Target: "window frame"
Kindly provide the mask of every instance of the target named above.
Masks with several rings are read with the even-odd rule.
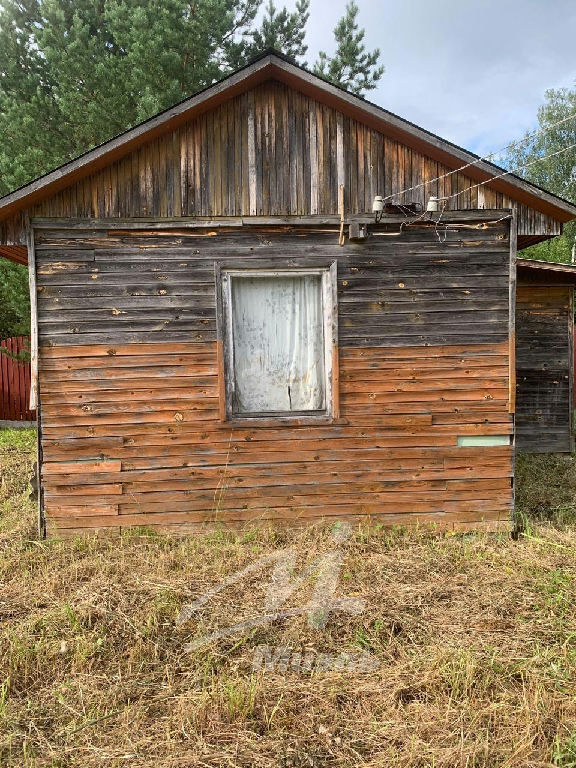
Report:
[[[337,262],[320,263],[315,262],[313,266],[296,266],[292,263],[275,262],[242,263],[215,263],[215,280],[216,284],[219,412],[220,420],[230,423],[261,425],[278,424],[302,424],[331,423],[339,417],[338,366],[338,351]],[[325,381],[325,409],[318,411],[240,413],[234,410],[234,379],[233,332],[231,320],[231,285],[233,277],[275,277],[288,276],[299,277],[320,274],[323,311]]]

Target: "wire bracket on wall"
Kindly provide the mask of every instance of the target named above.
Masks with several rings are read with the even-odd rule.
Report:
[[[354,241],[363,241],[367,239],[368,235],[368,225],[363,223],[355,222],[351,222],[349,225],[349,240]]]

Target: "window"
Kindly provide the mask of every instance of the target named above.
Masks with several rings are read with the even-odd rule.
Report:
[[[268,270],[252,269],[224,269],[220,270],[222,336],[223,340],[227,418],[263,417],[331,416],[333,412],[332,361],[335,342],[334,300],[335,266],[329,268]]]

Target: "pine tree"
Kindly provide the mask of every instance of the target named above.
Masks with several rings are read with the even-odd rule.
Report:
[[[0,194],[5,193],[179,101],[227,74],[235,64],[229,60],[229,52],[238,41],[247,43],[261,0],[99,0],[0,0]]]
[[[260,28],[252,34],[252,43],[247,52],[248,56],[256,54],[261,51],[269,48],[273,48],[296,60],[300,59],[306,54],[307,46],[304,42],[307,22],[309,18],[309,0],[297,0],[295,13],[289,13],[285,6],[279,13],[273,1],[268,0],[263,21]]]
[[[273,47],[300,62],[306,53],[305,30],[309,15],[309,0],[297,0],[295,12],[276,8],[273,0],[269,0],[260,27],[253,28],[262,0],[53,0],[0,0],[0,196],[181,100],[246,63],[264,48]],[[384,70],[377,63],[379,52],[366,53],[363,43],[364,32],[357,28],[357,6],[351,3],[335,31],[337,50],[332,59],[322,52],[314,70],[356,93],[373,88]]]
[[[30,335],[30,314],[29,299],[28,276],[26,267],[15,264],[5,259],[0,258],[0,340],[13,336]]]
[[[265,48],[273,47],[300,62],[306,53],[305,32],[309,16],[309,0],[297,0],[295,12],[276,8],[273,0],[269,0],[259,28],[254,27],[261,0],[29,0],[0,0],[0,195],[6,193],[207,86],[247,62]],[[366,54],[356,19],[358,8],[352,2],[335,30],[337,49],[332,59],[322,52],[314,71],[357,93],[374,87],[384,70],[377,65],[379,50]],[[26,269],[0,259],[0,337],[27,333],[29,312]]]
[[[374,89],[384,73],[384,67],[379,65],[380,50],[376,49],[370,53],[366,51],[364,43],[365,31],[359,29],[357,21],[358,9],[356,3],[352,0],[346,7],[345,15],[340,19],[334,30],[334,34],[337,46],[334,56],[330,57],[324,52],[320,52],[318,61],[313,68],[315,73],[352,92],[359,95],[368,90]]]

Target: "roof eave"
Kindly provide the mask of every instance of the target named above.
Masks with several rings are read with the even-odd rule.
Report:
[[[266,56],[184,101],[156,115],[144,122],[105,142],[31,182],[0,198],[0,220],[47,197],[128,154],[142,144],[175,129],[189,118],[190,112],[200,114],[268,79],[271,65],[271,56]]]
[[[576,264],[570,264],[531,259],[517,258],[516,262],[517,268],[522,271],[527,269],[531,272],[544,274],[548,273],[565,277],[567,281],[576,284]]]
[[[382,108],[343,90],[282,60],[274,60],[273,64],[280,73],[278,79],[312,96],[320,90],[337,102],[340,110],[385,133],[390,137],[416,149],[452,168],[456,168],[473,163],[465,172],[469,176],[479,182],[485,181],[505,172],[502,168],[481,160],[478,156]],[[575,205],[512,174],[508,174],[502,178],[492,181],[490,187],[522,202],[521,197],[527,197],[527,204],[535,207],[535,199],[541,202],[542,212],[554,211],[555,217],[561,221],[569,221],[576,217],[576,205]],[[549,210],[543,210],[544,206]]]

